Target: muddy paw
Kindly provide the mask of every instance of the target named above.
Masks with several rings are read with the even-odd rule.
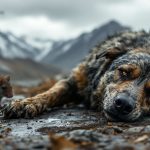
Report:
[[[26,118],[32,118],[37,115],[37,111],[36,107],[32,104],[26,104],[22,101],[21,100],[17,100],[12,102],[8,105],[3,107],[5,108],[2,109],[2,112],[4,116],[4,118],[21,118],[19,117]]]

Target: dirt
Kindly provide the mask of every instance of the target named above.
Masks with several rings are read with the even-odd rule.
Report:
[[[33,119],[12,119],[6,120],[1,117],[0,132],[0,149],[64,149],[70,147],[70,149],[130,149],[144,150],[150,149],[150,119],[146,118],[138,122],[132,123],[114,122],[107,122],[103,116],[98,112],[86,109],[78,106],[79,107],[62,108],[50,110],[46,112],[42,115]]]
[[[15,150],[37,149],[44,150],[77,150],[75,149],[84,150],[94,150],[98,149],[111,150],[150,150],[150,118],[146,117],[141,120],[137,122],[132,123],[116,122],[107,122],[107,121],[102,113],[91,110],[88,110],[81,105],[79,106],[69,106],[61,108],[50,109],[42,115],[39,116],[32,119],[10,119],[6,120],[0,115],[0,150]],[[41,91],[47,87],[43,85],[32,91]],[[18,93],[22,96],[24,96],[20,94],[28,95],[20,88]],[[18,96],[15,97],[18,98]]]

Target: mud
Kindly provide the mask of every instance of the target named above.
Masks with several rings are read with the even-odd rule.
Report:
[[[150,149],[150,119],[146,118],[138,122],[132,123],[128,123],[116,122],[118,123],[107,122],[101,113],[90,110],[88,110],[83,107],[77,107],[61,108],[57,109],[49,110],[42,115],[33,119],[14,119],[4,120],[1,115],[0,121],[1,119],[0,129],[0,149],[57,149],[59,150],[68,148],[71,149],[125,149],[129,150],[135,149],[139,150],[146,149],[144,150]]]
[[[61,133],[67,131],[71,131],[77,129],[85,129],[96,128],[101,125],[103,121],[102,120],[99,115],[100,113],[83,109],[84,108],[66,108],[56,109],[50,110],[46,112],[42,115],[38,117],[31,119],[14,119],[4,120],[2,116],[1,117],[1,124],[3,124],[3,126],[6,126],[13,129],[11,132],[11,135],[14,136],[22,137],[30,135],[35,135],[46,134],[50,132]]]
[[[146,117],[141,120],[137,122],[132,123],[116,122],[107,122],[103,114],[92,110],[88,110],[81,105],[79,106],[68,106],[61,108],[57,108],[48,110],[44,114],[32,119],[11,119],[5,120],[0,114],[0,150],[25,150],[29,149],[52,150],[94,150],[98,149],[111,150],[150,150],[150,117]],[[14,96],[14,99],[22,98],[27,96],[34,95],[41,92],[47,88],[49,88],[49,84],[43,84],[38,87],[34,88],[15,87],[15,93],[18,94]],[[4,99],[3,101],[7,103],[8,101]]]

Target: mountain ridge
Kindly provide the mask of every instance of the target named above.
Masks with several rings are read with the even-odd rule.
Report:
[[[111,21],[101,26],[96,28],[90,32],[84,33],[77,37],[76,38],[63,41],[55,41],[48,39],[44,40],[40,39],[37,40],[29,39],[26,37],[18,37],[9,32],[4,32],[0,31],[0,64],[1,62],[0,69],[0,73],[9,74],[15,76],[19,79],[24,78],[27,76],[33,78],[40,78],[45,76],[54,75],[64,72],[68,72],[82,60],[88,53],[90,49],[99,43],[103,42],[107,37],[113,35],[118,32],[123,32],[121,31],[129,30],[129,27],[123,26],[115,21]]]
[[[82,33],[81,35],[76,38],[63,42],[59,45],[56,44],[50,52],[51,53],[47,54],[45,58],[43,58],[42,62],[50,64],[55,64],[56,66],[70,70],[72,68],[77,64],[88,54],[89,50],[99,43],[103,42],[109,36],[113,35],[118,32],[123,32],[121,31],[129,30],[130,28],[122,25],[115,21],[111,21],[95,29],[90,32],[86,33]]]

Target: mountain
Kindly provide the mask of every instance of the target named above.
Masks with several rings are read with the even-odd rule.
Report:
[[[23,83],[26,84],[28,79],[31,82],[27,85],[32,85],[34,80],[34,82],[41,81],[41,79],[47,78],[51,76],[53,77],[54,76],[61,73],[62,75],[62,71],[56,67],[52,65],[48,65],[35,61],[37,59],[44,56],[48,50],[49,53],[51,47],[52,41],[50,40],[35,39],[31,39],[24,37],[18,37],[9,32],[0,32],[0,74],[7,74],[11,76],[11,80],[16,83],[16,82],[20,81],[27,81]]]
[[[33,47],[33,46],[27,43],[22,39],[13,35],[13,34],[8,32],[4,33],[5,32],[0,32],[0,56],[4,58],[10,58],[8,59],[19,58],[34,58],[41,50],[38,49]]]
[[[79,37],[65,41],[58,42],[54,42],[52,46],[51,51],[44,56],[41,61],[44,63],[51,64],[53,64],[64,69],[69,70],[75,66],[77,64],[84,58],[92,47],[105,40],[107,37],[119,32],[126,30],[130,30],[128,29],[130,28],[123,26],[115,21],[111,21],[107,23],[100,27],[95,29],[92,31],[88,33],[84,33],[79,36]]]
[[[0,74],[6,74],[11,76],[13,82],[14,81],[20,81],[18,80],[27,81],[27,80],[34,81],[44,79],[50,77],[54,77],[56,75],[64,73],[59,69],[51,65],[47,65],[39,63],[36,62],[30,59],[21,59],[17,58],[13,59],[4,58],[0,57]]]
[[[50,52],[55,41],[54,41],[50,39],[44,39],[36,38],[34,39],[26,37],[22,37],[23,40],[30,45],[32,45],[32,47],[36,50],[38,49],[39,50],[37,54],[36,52],[36,55],[33,59],[36,61],[40,62],[42,59],[43,58]]]
[[[9,32],[0,32],[0,54],[1,60],[5,61],[4,65],[1,64],[0,71],[2,71],[2,69],[6,69],[8,71],[9,69],[18,71],[14,68],[16,67],[18,62],[21,67],[22,64],[23,69],[21,70],[19,71],[24,72],[23,70],[29,68],[31,75],[32,73],[32,68],[30,71],[30,67],[34,64],[33,70],[38,74],[40,74],[40,70],[42,73],[46,73],[46,68],[51,70],[52,66],[56,66],[53,68],[62,68],[63,72],[68,71],[81,61],[87,54],[92,47],[103,41],[109,36],[121,31],[128,30],[129,28],[122,25],[115,21],[111,21],[99,27],[90,32],[81,34],[81,35],[76,38],[67,40],[65,41],[54,41],[50,39],[31,39],[27,37],[21,36],[23,37],[18,37],[13,34]],[[35,68],[40,68],[38,67],[44,64],[48,64],[45,66],[49,66],[49,68],[46,67],[44,71],[40,69],[39,72],[35,71]],[[6,61],[10,63],[12,63],[9,65],[10,64],[5,65]],[[15,65],[13,67],[12,64],[15,64]]]

